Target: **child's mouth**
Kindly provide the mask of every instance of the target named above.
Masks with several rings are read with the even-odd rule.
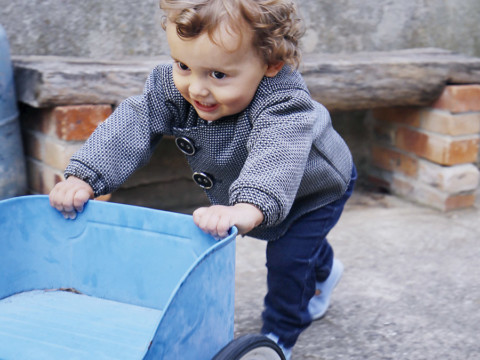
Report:
[[[205,112],[211,112],[215,110],[219,107],[219,104],[206,104],[195,100],[194,103],[195,107],[199,110]]]

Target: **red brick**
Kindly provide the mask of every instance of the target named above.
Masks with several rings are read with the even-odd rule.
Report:
[[[368,174],[368,187],[369,189],[373,189],[376,191],[389,191],[390,189],[390,182],[386,179],[375,174]]]
[[[110,105],[74,105],[70,106],[60,106],[48,109],[36,109],[26,107],[22,108],[22,126],[27,129],[39,131],[45,134],[58,137],[56,138],[69,141],[82,141],[86,140],[99,124],[105,120],[111,113],[112,109]]]
[[[416,200],[414,194],[415,189],[414,185],[414,181],[413,181],[402,176],[394,176],[391,181],[390,186],[390,191],[395,194],[398,195],[405,197],[411,200]]]
[[[418,180],[423,183],[429,185],[449,194],[457,194],[476,190],[479,183],[479,171],[478,167],[472,164],[464,164],[449,166],[443,166],[427,161],[420,161],[418,168]]]
[[[395,138],[396,130],[395,126],[389,125],[391,124],[381,123],[381,121],[378,121],[374,124],[373,129],[373,135],[376,141],[385,144],[390,145],[394,145],[395,143]]]
[[[391,185],[391,190],[394,194],[402,196],[412,201],[443,211],[448,211],[470,207],[474,205],[475,201],[475,196],[474,192],[453,195],[449,194],[429,185],[407,179],[401,176],[395,176]]]
[[[72,155],[81,147],[82,143],[59,140],[55,137],[48,136],[42,133],[34,131],[24,131],[24,143],[26,155],[31,157],[59,170],[63,171],[68,164]]]
[[[476,134],[480,133],[480,112],[472,113],[453,114],[448,111],[446,111],[435,109],[426,109],[422,112],[421,121],[421,129],[454,136]]]
[[[474,193],[469,193],[471,194],[466,194],[454,195],[447,198],[445,204],[445,211],[449,211],[466,208],[472,207],[475,203],[475,201],[476,197]]]
[[[28,187],[30,192],[34,194],[48,194],[57,182],[63,180],[63,175],[62,171],[53,168],[41,162],[31,158],[27,158],[26,162],[27,166],[27,171]]]
[[[111,106],[105,105],[81,105],[77,106],[67,106],[54,108],[54,117],[57,122],[57,134],[60,139],[67,140],[86,140],[99,124],[108,118],[112,111]]]
[[[453,113],[470,112],[480,112],[480,85],[449,85],[451,86],[446,86],[443,92],[439,98],[432,106],[435,108],[447,110]]]
[[[380,108],[373,110],[373,115],[375,119],[388,122],[395,123],[417,127],[420,125],[421,108],[415,107],[392,107],[390,108]]]
[[[57,183],[64,180],[63,171],[53,168],[41,162],[31,158],[27,157],[26,161],[27,165],[28,183],[28,189],[31,194],[49,194],[50,192]],[[107,194],[95,198],[95,200],[104,201],[109,201],[111,197],[111,194]]]
[[[111,199],[112,195],[113,194],[105,194],[107,195],[102,195],[96,198],[95,199],[95,200],[102,201],[109,201]]]
[[[369,168],[368,175],[368,187],[376,191],[390,191],[390,185],[392,181],[392,172],[385,170],[373,166]]]
[[[372,148],[372,161],[374,165],[380,168],[391,171],[396,171],[404,174],[411,177],[415,177],[417,175],[418,165],[418,160],[413,157],[398,151],[381,146],[375,145]]]
[[[474,136],[458,138],[419,131],[403,127],[398,127],[396,137],[396,145],[399,149],[410,152],[439,164],[444,165],[450,165],[475,162],[477,160],[478,152],[479,136]]]

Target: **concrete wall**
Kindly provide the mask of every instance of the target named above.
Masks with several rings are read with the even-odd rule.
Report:
[[[332,53],[399,49],[417,47],[437,47],[451,50],[474,56],[480,56],[480,28],[479,24],[480,0],[338,0],[334,1],[320,0],[299,0],[301,11],[305,19],[307,30],[303,43],[304,53]],[[51,55],[109,59],[115,59],[133,56],[153,56],[168,53],[163,30],[160,25],[161,13],[158,7],[158,0],[129,1],[123,0],[0,0],[0,23],[4,26],[10,42],[12,55]],[[369,161],[369,113],[362,112],[332,114],[334,126],[344,137],[351,148],[361,175],[366,172]],[[360,183],[366,178],[361,176]]]
[[[480,0],[339,0],[335,1],[317,0],[300,0],[300,7],[308,28],[304,41],[305,52],[352,52],[366,50],[385,50],[415,47],[438,47],[453,50],[469,55],[480,56],[480,28],[479,24]],[[130,1],[120,0],[0,0],[0,23],[6,28],[13,54],[24,55],[55,55],[113,59],[126,56],[149,56],[168,53],[160,23],[161,16],[157,0]]]

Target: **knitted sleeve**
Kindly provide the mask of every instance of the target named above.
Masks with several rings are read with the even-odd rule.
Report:
[[[148,162],[152,152],[152,143],[160,138],[163,134],[168,132],[168,121],[172,116],[172,107],[167,105],[165,99],[166,90],[163,80],[168,75],[169,67],[157,67],[151,72],[147,81],[142,95],[131,97],[122,102],[108,119],[99,125],[80,150],[75,153],[65,171],[65,178],[72,175],[82,179],[92,186],[95,196],[110,193],[119,187],[134,171]]]
[[[230,186],[230,204],[245,202],[257,206],[264,214],[263,226],[273,226],[284,220],[288,213],[294,201],[305,170],[306,163],[312,146],[315,115],[315,108],[308,93],[302,90],[287,91],[283,94],[278,92],[271,96],[263,108],[253,110],[251,115],[253,126],[247,145],[249,153],[248,157],[238,179]]]

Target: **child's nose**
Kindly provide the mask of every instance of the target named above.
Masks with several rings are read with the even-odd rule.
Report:
[[[191,96],[196,97],[204,97],[208,96],[209,92],[207,87],[206,86],[203,81],[199,80],[195,80],[190,83],[189,90]]]

